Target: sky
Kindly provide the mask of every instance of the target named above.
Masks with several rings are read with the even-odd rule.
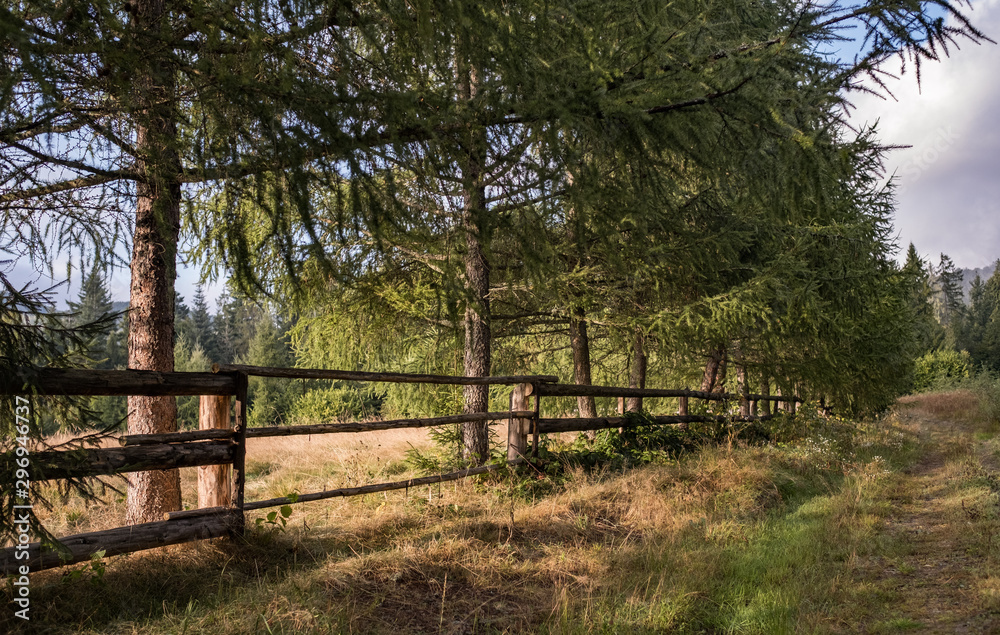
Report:
[[[876,124],[879,138],[886,145],[906,145],[911,147],[890,152],[886,172],[896,180],[897,204],[894,222],[902,260],[909,242],[931,263],[937,263],[941,253],[948,254],[959,268],[985,267],[1000,257],[1000,70],[1000,46],[988,43],[979,45],[959,41],[960,46],[940,62],[923,64],[919,87],[911,65],[903,76],[886,81],[895,98],[882,99],[860,94],[853,95],[853,125]],[[1000,43],[1000,0],[974,0],[968,16],[988,36]],[[13,282],[21,285],[33,279],[38,286],[50,286],[54,280],[33,272],[27,263],[19,262],[4,267]],[[200,277],[197,268],[180,265],[176,290],[190,304]],[[129,269],[116,269],[108,285],[114,300],[128,300]],[[224,288],[220,281],[206,285],[206,295],[211,306]],[[59,296],[75,298],[80,278],[78,271]],[[55,264],[55,280],[65,280],[66,260]],[[852,51],[850,43],[842,51]]]
[[[897,200],[895,222],[902,258],[911,241],[922,256],[936,264],[942,252],[950,256],[959,268],[982,268],[1000,257],[1000,78],[1000,46],[987,43],[978,46],[965,41],[943,61],[922,65],[920,86],[911,66],[901,78],[887,82],[896,99],[882,100],[866,95],[852,97],[856,110],[851,114],[854,124],[877,123],[878,136],[883,143],[913,147],[890,152],[887,162],[888,174],[895,176]],[[966,12],[972,23],[989,37],[1000,42],[1000,0],[973,1],[973,11]]]

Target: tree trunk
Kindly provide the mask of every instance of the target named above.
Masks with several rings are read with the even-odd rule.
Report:
[[[589,339],[584,309],[574,309],[569,325],[574,368],[574,383],[578,385],[592,385]],[[578,403],[579,417],[584,418],[592,418],[597,416],[595,399],[591,396],[577,396]]]
[[[629,382],[629,387],[643,389],[646,387],[646,381],[647,359],[645,349],[645,338],[642,329],[636,329],[632,354]],[[633,412],[640,412],[642,409],[643,401],[641,397],[631,397],[627,399],[625,410]]]
[[[131,271],[129,330],[129,369],[171,371],[174,367],[173,350],[174,328],[174,281],[176,273],[176,253],[179,230],[180,165],[176,150],[176,114],[174,110],[175,82],[172,69],[156,55],[150,55],[148,66],[137,74],[134,84],[138,99],[135,147],[138,153],[138,165],[142,178],[136,185],[136,212]],[[181,506],[179,471],[175,470],[136,473],[129,476],[126,519],[131,524],[159,521],[165,512],[179,510]],[[176,397],[130,396],[128,430],[130,434],[150,434],[176,431]],[[149,41],[148,51],[157,51],[161,25],[167,14],[164,0],[138,0],[135,4],[135,24],[140,39]]]
[[[705,392],[713,392],[713,390],[719,380],[719,372],[724,360],[725,348],[719,347],[712,352],[707,360],[700,389]]]
[[[761,377],[759,391],[761,395],[770,396],[770,379],[766,374]],[[767,400],[761,400],[760,407],[761,415],[768,416],[771,414],[771,401]]]
[[[482,181],[485,135],[483,130],[469,130],[464,143],[463,164],[463,207],[462,226],[465,237],[466,251],[464,258],[467,302],[464,319],[465,338],[464,351],[464,375],[475,377],[489,376],[491,369],[491,336],[489,291],[490,279],[490,268],[482,242],[484,235],[483,229],[487,220],[486,193]],[[462,457],[481,465],[489,459],[488,422],[466,422],[462,427]],[[489,385],[468,385],[463,390],[463,413],[487,412],[489,408]],[[475,69],[460,69],[462,98],[468,102],[475,96],[477,83]]]

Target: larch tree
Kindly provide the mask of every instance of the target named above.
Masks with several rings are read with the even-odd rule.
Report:
[[[310,152],[335,154],[344,148],[325,139],[319,149],[290,118],[287,104],[307,101],[308,85],[296,80],[298,59],[291,49],[319,32],[335,30],[342,19],[352,21],[351,11],[321,3],[299,4],[294,12],[283,2],[178,3],[167,0],[137,0],[130,3],[32,0],[6,8],[0,16],[0,29],[5,35],[4,56],[10,70],[0,86],[0,163],[3,179],[0,200],[5,243],[45,261],[58,251],[89,244],[104,254],[117,254],[121,243],[130,245],[129,368],[170,371],[174,363],[174,285],[183,198],[194,202],[202,191],[229,180],[248,179],[267,170],[286,169],[292,181]],[[130,523],[160,519],[164,511],[180,509],[179,475],[174,471],[130,475],[127,516]],[[176,427],[175,399],[167,397],[130,397],[130,433],[168,432]],[[327,96],[319,107],[327,116],[336,117],[336,100],[355,101],[341,92]]]

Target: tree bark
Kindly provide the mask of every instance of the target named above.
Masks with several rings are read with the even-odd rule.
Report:
[[[137,162],[142,177],[136,185],[136,212],[131,271],[129,329],[129,368],[140,370],[173,371],[174,307],[174,281],[176,273],[176,251],[179,232],[180,164],[176,149],[175,79],[169,64],[164,64],[159,37],[167,12],[165,0],[137,0],[134,4],[134,22],[140,41],[148,44],[147,66],[138,72],[135,80],[137,119],[135,147],[138,153]],[[135,473],[129,476],[126,517],[128,523],[134,524],[157,521],[167,512],[181,508],[179,470]],[[130,396],[128,430],[130,434],[151,434],[176,431],[176,397]]]
[[[491,373],[491,335],[489,290],[491,269],[482,243],[487,215],[485,188],[482,184],[485,136],[483,130],[470,130],[463,147],[463,206],[462,227],[465,238],[466,251],[464,259],[467,302],[464,319],[465,340],[464,349],[464,376],[485,377]],[[488,422],[466,422],[462,427],[462,458],[480,465],[486,462],[489,456]],[[463,391],[463,413],[479,413],[489,411],[489,385],[466,385]],[[460,87],[467,102],[472,100],[476,92],[476,74],[474,69],[460,70],[462,77]]]
[[[574,369],[574,383],[578,385],[592,385],[590,352],[586,318],[584,310],[580,308],[573,311],[573,316],[569,322],[569,326]],[[583,418],[589,418],[596,417],[596,403],[593,396],[577,396],[579,416]]]
[[[725,352],[725,348],[719,347],[710,354],[706,364],[701,385],[701,390],[705,392],[713,392],[713,390],[719,380],[719,376],[720,368],[723,363]]]
[[[634,388],[644,389],[646,385],[647,359],[645,349],[645,335],[641,329],[636,329],[634,339],[630,370],[629,387]],[[638,412],[642,411],[643,399],[640,397],[629,397],[626,402],[625,411]]]
[[[766,396],[770,396],[770,379],[766,374],[761,377],[759,389],[759,394]],[[760,407],[761,415],[768,416],[771,414],[771,402],[768,400],[760,400]]]

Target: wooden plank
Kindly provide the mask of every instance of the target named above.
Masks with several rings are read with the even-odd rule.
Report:
[[[233,510],[226,509],[221,512],[194,518],[154,522],[117,528],[109,530],[71,535],[58,539],[68,550],[65,560],[59,552],[43,551],[39,542],[29,543],[27,547],[28,559],[17,559],[18,547],[9,547],[0,551],[0,575],[14,574],[23,565],[27,564],[32,572],[89,560],[94,553],[104,550],[105,557],[176,544],[219,537],[227,535],[232,521]]]
[[[225,506],[230,506],[232,498],[231,464],[218,464],[209,466],[199,466],[198,471],[198,507],[203,508]],[[204,396],[200,397],[199,410],[199,428],[205,430],[224,431],[232,435],[233,431],[230,426],[230,399],[229,395],[221,396]]]
[[[135,370],[57,369],[39,369],[21,368],[12,373],[0,376],[0,394],[87,395],[91,396],[106,395],[182,396],[193,395],[220,395],[233,394],[236,385],[233,376],[225,374],[167,372]]]
[[[506,412],[471,413],[430,418],[403,419],[367,422],[350,422],[346,423],[252,428],[248,429],[246,434],[247,438],[342,433],[350,433],[394,429],[427,427],[475,421],[491,421],[509,419],[512,413]],[[513,414],[528,416],[529,413],[518,412]]]
[[[295,502],[306,502],[327,499],[337,497],[347,497],[415,487],[442,482],[457,480],[471,476],[500,470],[507,467],[503,465],[488,464],[483,466],[475,467],[444,474],[423,477],[401,481],[330,490],[322,492],[298,495],[294,501],[286,497],[282,497],[260,501],[251,502],[244,505],[244,510],[253,510],[285,505]],[[508,462],[507,466],[519,464],[524,461]],[[176,514],[181,514],[185,512],[171,512],[169,517],[174,518]]]
[[[540,384],[535,387],[539,396],[560,396],[629,397],[687,397],[713,401],[738,400],[741,395],[729,393],[716,393],[683,389],[645,389],[588,385],[564,384]],[[747,395],[750,399],[780,401],[803,401],[797,397],[791,397],[755,395]]]
[[[240,372],[255,376],[291,378],[400,383],[424,383],[450,385],[473,385],[512,384],[542,382],[557,382],[558,378],[554,376],[515,376],[471,377],[423,374],[389,373],[315,369],[297,369],[264,367],[244,365],[225,365],[213,364],[213,372],[223,373],[230,372]]]
[[[597,418],[544,418],[539,420],[538,428],[541,433],[576,432],[606,429],[632,427],[646,424],[640,423],[629,423],[626,417],[599,417]],[[726,421],[741,422],[766,419],[769,417],[729,417],[722,415],[671,415],[652,417],[654,423],[660,425],[684,424],[693,422]]]
[[[180,443],[205,440],[231,440],[234,436],[232,429],[213,429],[209,430],[203,430],[155,434],[125,435],[118,438],[121,446],[153,445],[167,443]]]
[[[112,448],[85,448],[69,450],[33,452],[31,456],[32,478],[36,481],[70,478],[78,478],[119,473],[224,464],[232,462],[234,447],[229,441],[207,441],[182,444],[166,444],[133,446]],[[0,478],[6,478],[13,473],[13,456],[9,453],[1,457]],[[3,482],[13,482],[12,478]]]

